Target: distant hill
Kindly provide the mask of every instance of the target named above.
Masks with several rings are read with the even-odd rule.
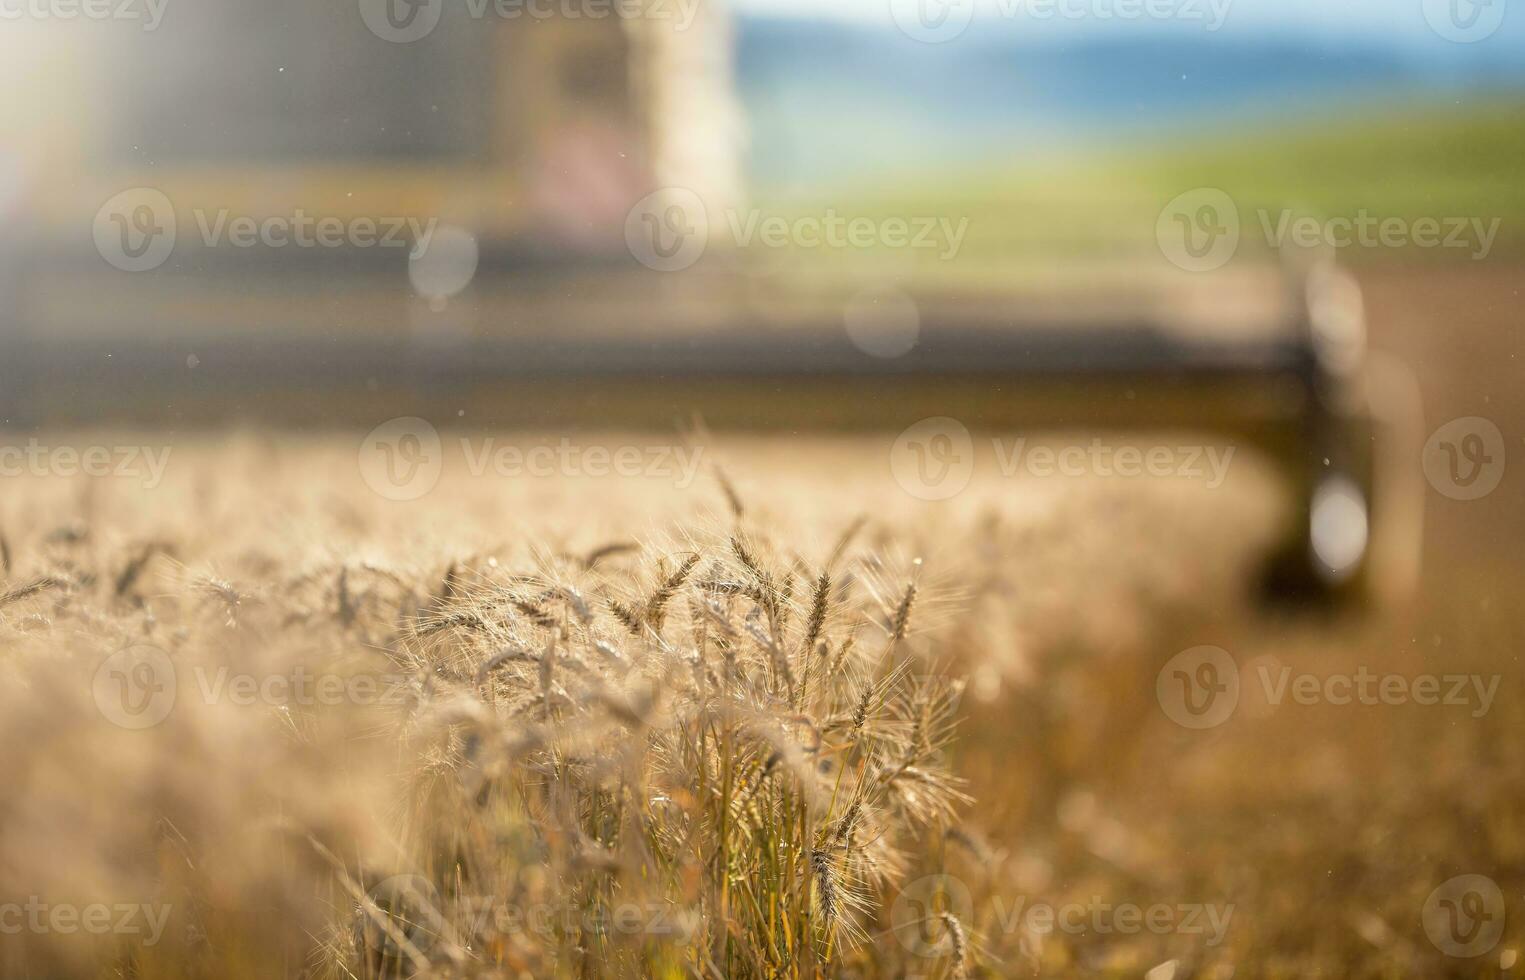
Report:
[[[1525,59],[1504,51],[1452,44],[1378,44],[1366,41],[1149,31],[1037,41],[1012,29],[972,32],[950,45],[915,44],[892,29],[865,24],[751,16],[738,19],[737,66],[739,88],[751,121],[753,179],[762,184],[790,185],[823,182],[993,158],[1035,161],[1139,143],[1167,144],[1181,135],[1200,136],[1218,126],[1299,126],[1310,116],[1325,118],[1341,110],[1452,100],[1464,102],[1525,90]]]
[[[808,215],[832,206],[840,213],[880,218],[926,215],[967,222],[956,261],[942,261],[931,251],[908,255],[882,249],[802,250],[790,272],[801,283],[848,275],[932,288],[1069,283],[1088,288],[1109,275],[1171,271],[1156,241],[1157,220],[1170,200],[1201,186],[1222,189],[1237,207],[1244,234],[1238,256],[1266,261],[1276,246],[1262,231],[1288,214],[1355,218],[1363,213],[1380,218],[1477,221],[1491,228],[1489,256],[1515,261],[1525,254],[1525,95],[1497,96],[1461,111],[1452,106],[1393,106],[1358,117],[1309,117],[1289,133],[1249,124],[1133,148],[1099,149],[1081,159],[1036,162],[1013,156],[810,189],[797,194],[756,191],[756,201],[772,213]],[[1469,261],[1470,249],[1353,247],[1341,251],[1342,262]]]

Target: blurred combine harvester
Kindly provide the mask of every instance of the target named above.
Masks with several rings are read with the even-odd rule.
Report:
[[[1412,477],[1413,400],[1398,374],[1367,362],[1359,292],[1325,260],[1293,259],[1282,278],[1187,277],[1191,287],[1046,297],[966,291],[915,294],[920,339],[901,357],[875,356],[843,331],[843,301],[859,286],[799,288],[714,234],[741,199],[741,123],[730,82],[728,22],[715,2],[608,5],[621,16],[499,15],[494,7],[377,0],[211,0],[168,7],[154,30],[116,22],[7,23],[0,72],[8,89],[0,193],[9,232],[0,250],[8,316],[0,343],[0,412],[14,433],[28,426],[111,422],[182,426],[236,422],[370,424],[400,414],[494,426],[671,426],[698,414],[713,428],[896,432],[927,417],[954,416],[980,432],[1026,429],[1203,431],[1260,448],[1281,466],[1292,496],[1286,541],[1267,575],[1275,594],[1390,597],[1413,585],[1419,517]],[[682,274],[653,271],[629,235],[706,235],[718,242]],[[636,204],[664,188],[682,189],[644,212]]]
[[[464,326],[448,317],[396,316],[399,300],[417,298],[438,310],[484,273],[546,262],[624,255],[624,222],[634,200],[661,186],[687,187],[716,215],[735,204],[739,189],[739,119],[730,88],[728,23],[719,6],[661,0],[632,0],[588,5],[580,17],[556,14],[577,5],[348,0],[209,0],[163,7],[161,22],[8,21],[0,46],[0,75],[7,87],[0,175],[24,204],[8,224],[27,228],[33,337],[125,340],[358,335],[370,338],[413,329],[437,335]]]

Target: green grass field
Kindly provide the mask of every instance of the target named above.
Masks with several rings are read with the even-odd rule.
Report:
[[[1490,253],[1517,254],[1525,242],[1525,181],[1520,181],[1520,160],[1525,157],[1525,108],[1510,101],[1462,111],[1442,105],[1372,111],[1366,114],[1228,129],[1134,149],[1079,158],[1012,162],[966,171],[907,177],[890,186],[869,186],[810,197],[766,199],[756,202],[767,212],[793,216],[821,214],[830,204],[839,213],[874,218],[934,216],[968,223],[955,257],[947,260],[942,249],[850,249],[801,251],[797,274],[813,280],[843,274],[867,277],[882,273],[926,283],[991,287],[1023,281],[1053,282],[1095,277],[1097,267],[1116,266],[1120,275],[1173,271],[1160,254],[1154,233],[1162,210],[1178,195],[1201,187],[1225,191],[1238,208],[1244,235],[1236,259],[1246,261],[1275,254],[1262,229],[1266,220],[1274,228],[1283,209],[1320,217],[1356,217],[1364,211],[1375,219],[1477,219],[1487,226],[1498,222]],[[1475,249],[1386,247],[1341,247],[1342,260],[1354,263],[1391,260],[1467,261]]]

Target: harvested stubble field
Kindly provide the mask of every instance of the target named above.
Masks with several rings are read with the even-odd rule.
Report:
[[[1251,606],[1250,573],[1280,519],[1270,471],[1246,453],[1221,488],[1197,480],[1011,479],[983,472],[953,501],[916,501],[889,477],[886,440],[712,439],[699,480],[471,477],[449,460],[441,484],[416,502],[387,501],[366,487],[356,464],[357,437],[305,438],[176,439],[163,483],[150,491],[111,480],[13,479],[3,503],[6,593],[1,597],[0,892],[26,926],[0,938],[5,976],[1123,976],[1178,977],[1495,975],[1515,972],[1525,857],[1518,676],[1501,586],[1372,621],[1273,618]],[[1268,704],[1253,669],[1505,674],[1482,717],[1465,707]],[[1155,678],[1171,655],[1201,643],[1231,650],[1245,677],[1239,710],[1217,729],[1188,731],[1161,710]],[[1512,907],[1501,940],[1481,959],[1444,956],[1420,922],[1431,889],[1460,873],[1489,874]],[[50,909],[140,906],[137,931],[70,929]],[[64,440],[75,446],[151,443],[97,434]],[[650,437],[583,435],[589,445],[651,444]]]

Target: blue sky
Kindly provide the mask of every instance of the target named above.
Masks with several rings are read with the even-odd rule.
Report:
[[[1217,127],[1348,117],[1415,100],[1463,104],[1504,92],[1517,99],[1525,90],[1525,0],[976,0],[972,24],[963,7],[949,20],[921,17],[920,24],[954,24],[935,44],[915,35],[919,3],[968,3],[972,0],[727,0],[742,16],[790,18],[773,30],[759,23],[745,52],[756,172],[785,183],[856,167],[875,156],[896,164],[939,154],[961,160],[984,154],[1065,153]],[[1447,39],[1437,25],[1456,24],[1458,14],[1492,17],[1473,44]],[[826,18],[865,26],[863,31],[815,31],[809,23]],[[1064,13],[1040,19],[1016,4],[1063,4]],[[1150,20],[1139,9],[1193,14]],[[1220,26],[1209,33],[1203,13]]]
[[[1174,0],[1178,3],[1227,4],[1222,31],[1236,35],[1265,33],[1345,40],[1365,39],[1379,43],[1450,44],[1435,37],[1427,27],[1423,12],[1424,3],[1446,3],[1450,0]],[[890,0],[731,0],[733,8],[744,14],[841,19],[890,25]],[[1472,47],[1521,47],[1525,37],[1525,0],[1490,0],[1505,8],[1505,21],[1496,35]],[[1053,34],[1136,28],[1146,22],[1136,21],[1124,25],[1090,18],[1053,18],[1033,31],[1035,41],[1052,28]],[[1002,22],[1001,12],[1024,0],[973,0],[977,18],[995,26]],[[1116,0],[1072,0],[1091,6],[1104,6]],[[1459,0],[1468,5],[1474,0]]]

